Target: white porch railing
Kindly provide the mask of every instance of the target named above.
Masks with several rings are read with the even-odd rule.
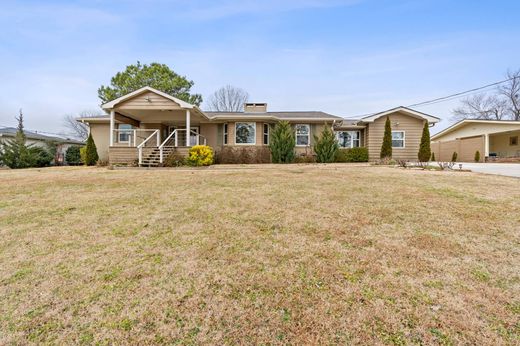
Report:
[[[179,141],[179,133],[186,133],[186,129],[176,129],[171,132],[169,136],[163,141],[159,147],[159,158],[160,163],[163,163],[164,157],[164,147],[178,147]],[[203,136],[196,132],[190,129],[190,146],[196,145],[200,145],[202,137],[203,146],[207,144],[207,139]],[[194,142],[191,140],[194,139]]]
[[[137,146],[138,150],[138,156],[139,164],[142,164],[143,154],[143,147],[145,147],[149,141],[152,142],[154,137],[156,140],[156,144],[154,145],[155,147],[159,146],[160,140],[160,132],[159,130],[155,130],[152,134],[145,139],[142,143]]]
[[[114,129],[114,145],[122,146],[135,147],[139,145],[145,140],[152,134],[158,130],[152,129]]]

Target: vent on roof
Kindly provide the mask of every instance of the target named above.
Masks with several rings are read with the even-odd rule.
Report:
[[[247,112],[256,112],[260,113],[268,111],[267,110],[267,103],[245,103],[244,106],[244,111]]]

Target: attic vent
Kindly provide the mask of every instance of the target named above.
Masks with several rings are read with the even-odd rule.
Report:
[[[244,111],[247,112],[259,112],[257,113],[267,112],[267,103],[245,103],[244,106]]]

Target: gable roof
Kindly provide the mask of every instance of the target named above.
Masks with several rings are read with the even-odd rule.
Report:
[[[27,139],[37,140],[44,141],[53,141],[61,143],[72,144],[84,144],[84,142],[75,139],[63,137],[45,135],[35,132],[24,130]],[[17,128],[11,127],[6,127],[4,128],[0,128],[0,137],[15,137],[17,132]]]
[[[421,112],[403,106],[399,106],[391,109],[370,115],[359,119],[363,122],[372,122],[381,117],[397,112],[401,112],[416,118],[427,120],[430,123],[436,123],[440,121],[440,118]]]
[[[518,125],[520,129],[520,121],[496,120],[471,119],[464,119],[455,123],[449,127],[432,136],[430,140],[434,140],[438,138],[454,131],[468,124],[473,123],[495,124],[504,125]]]
[[[177,98],[168,94],[148,86],[146,86],[108,102],[102,105],[101,108],[106,110],[114,108],[116,105],[132,98],[146,92],[152,92],[176,103],[182,108],[187,109],[191,109],[198,108],[195,106]]]
[[[281,120],[332,120],[342,120],[343,118],[320,111],[292,111],[270,112],[221,112],[207,111],[206,114],[213,120],[236,119],[258,119]]]

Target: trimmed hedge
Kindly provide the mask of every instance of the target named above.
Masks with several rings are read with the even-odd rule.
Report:
[[[250,164],[267,163],[271,163],[271,152],[269,147],[263,146],[237,147],[225,146],[217,151],[215,155],[215,164]]]
[[[336,154],[335,158],[335,162],[368,162],[368,149],[365,147],[356,147],[358,148],[339,149]]]

